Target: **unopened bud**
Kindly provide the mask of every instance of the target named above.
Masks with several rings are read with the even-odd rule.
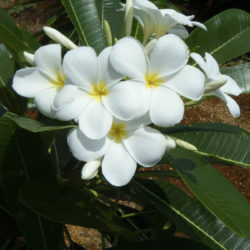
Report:
[[[192,151],[196,151],[198,150],[194,145],[180,139],[175,139],[175,141],[176,145],[177,145],[182,148]]]
[[[93,160],[95,161],[90,161],[85,164],[82,169],[81,174],[81,178],[84,180],[89,180],[93,178],[97,175],[98,171],[98,169],[101,165],[101,161],[97,160]]]
[[[25,59],[30,65],[35,66],[35,63],[34,54],[29,53],[25,51],[23,53]]]
[[[111,31],[110,26],[107,20],[104,20],[104,30],[106,37],[106,39],[108,46],[112,46],[112,35]]]
[[[46,25],[43,29],[47,36],[49,36],[51,39],[65,47],[69,49],[73,49],[77,47],[73,42],[61,33],[55,29],[47,26]]]
[[[221,78],[216,80],[210,81],[210,82],[206,84],[205,89],[205,93],[209,93],[214,91],[220,88],[225,85],[228,80],[226,77],[221,77]]]
[[[128,0],[126,1],[125,14],[125,22],[126,32],[126,36],[130,36],[131,34],[133,19],[133,0]]]
[[[174,140],[170,137],[165,135],[165,137],[167,142],[166,147],[166,151],[169,151],[175,148],[176,146],[176,144]]]

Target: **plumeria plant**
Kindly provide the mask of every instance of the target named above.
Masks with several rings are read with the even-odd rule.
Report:
[[[79,38],[73,42],[68,37],[52,27],[44,27],[43,31],[52,41],[48,44],[41,44],[23,28],[19,28],[4,10],[0,10],[0,99],[1,103],[0,134],[0,181],[1,185],[0,208],[0,217],[6,228],[17,225],[14,237],[12,231],[1,233],[0,239],[6,250],[12,248],[13,238],[21,235],[25,239],[26,249],[47,250],[66,249],[85,249],[72,241],[65,225],[70,224],[94,228],[102,234],[102,249],[230,249],[235,250],[250,249],[250,206],[246,199],[229,181],[213,168],[212,163],[217,162],[225,164],[230,168],[236,165],[246,168],[250,168],[250,137],[248,132],[239,127],[216,123],[199,123],[188,125],[181,124],[185,109],[198,104],[207,98],[218,97],[224,101],[229,111],[235,118],[240,116],[240,107],[230,95],[237,96],[250,90],[249,78],[250,64],[228,68],[220,68],[221,64],[250,51],[250,15],[243,10],[230,9],[218,14],[203,24],[197,21],[194,16],[187,16],[176,9],[167,8],[165,1],[129,0],[125,2],[100,0],[61,0]],[[187,185],[185,190],[176,185],[180,179]],[[63,231],[70,242],[66,246]],[[186,236],[181,238],[180,232]]]

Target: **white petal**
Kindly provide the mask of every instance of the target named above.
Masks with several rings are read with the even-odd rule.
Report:
[[[146,42],[150,36],[154,33],[155,33],[156,29],[156,24],[151,12],[152,11],[148,11],[144,9],[142,9],[134,8],[134,15],[136,19],[137,19],[143,30],[144,38],[144,42]]]
[[[240,108],[236,101],[234,99],[227,95],[225,95],[226,101],[227,101],[226,104],[229,110],[233,117],[239,117],[240,115]]]
[[[208,74],[208,70],[207,65],[203,58],[197,53],[193,52],[194,53],[191,53],[190,57],[195,61],[206,74]]]
[[[229,110],[233,117],[239,117],[240,115],[240,108],[236,101],[228,95],[223,93],[220,89],[218,90],[213,92],[214,95],[218,97],[223,101],[225,102]]]
[[[144,127],[147,125],[151,124],[152,122],[150,118],[149,112],[148,112],[143,115],[144,116],[139,116],[131,120],[126,122],[126,130],[128,131],[135,130],[139,128]]]
[[[157,43],[157,39],[154,39],[152,40],[146,44],[145,49],[146,53],[148,57],[149,59],[150,57],[150,56],[154,48],[156,43]]]
[[[57,93],[57,90],[54,88],[50,88],[40,92],[39,94],[35,96],[34,100],[37,107],[40,112],[44,115],[51,118],[55,118],[55,114],[53,110],[52,109],[52,104]]]
[[[57,44],[51,44],[49,45],[43,46],[38,49],[35,53],[35,63],[38,69],[46,75],[50,77],[54,80],[57,80],[58,76],[58,74],[62,74],[62,69],[61,65],[62,61],[61,56],[61,45]]]
[[[109,140],[105,138],[98,140],[92,140],[86,137],[79,128],[75,128],[70,131],[67,137],[67,142],[69,146],[70,150],[75,158],[81,161],[86,161],[84,162],[91,161],[97,159],[102,156],[103,156],[106,151],[108,147],[110,142]]]
[[[225,85],[220,88],[220,90],[221,90],[226,93],[229,94],[238,96],[239,95],[243,92],[242,91],[241,89],[235,81],[230,77],[226,75],[222,75],[222,76],[227,78],[228,80]]]
[[[72,83],[73,84],[82,88],[87,91],[93,90],[92,89],[92,84],[97,82],[98,80],[98,63],[96,54],[93,48],[89,47],[79,47],[77,48],[72,50],[66,53],[64,57],[63,66],[63,70],[67,77]]]
[[[183,68],[186,64],[188,60],[189,55],[189,51],[188,48],[184,42],[178,37],[174,35],[170,34],[169,34],[160,38],[156,44],[150,58],[150,72],[153,73],[157,73],[161,76],[166,76],[176,72]]]
[[[156,10],[158,9],[156,5],[151,2],[147,0],[134,0],[134,7],[137,8],[143,8],[156,9]]]
[[[183,39],[186,39],[187,38],[189,34],[187,30],[184,26],[180,25],[175,25],[175,26],[168,30],[169,35],[170,34],[173,34]]]
[[[148,127],[144,127],[131,132],[131,134],[124,141],[124,143],[127,149],[136,161],[138,163],[143,166],[148,167],[150,167],[154,165],[159,161],[160,161],[165,151],[167,143],[165,138],[160,132],[155,129]]]
[[[86,105],[91,101],[91,97],[85,92],[81,90],[77,87],[73,85],[67,84],[59,91],[54,100],[53,105],[52,107],[55,112],[55,117],[60,120],[67,121],[75,118],[80,115],[80,114]]]
[[[37,69],[38,68],[24,68],[26,69],[21,69],[16,72],[13,79],[13,84],[12,86],[15,91],[20,95],[26,97],[33,97],[45,89],[53,87],[51,83],[45,76],[41,75]]]
[[[205,25],[201,23],[196,21],[192,21],[192,24],[198,27],[202,28],[202,29],[207,31],[207,29]]]
[[[159,87],[153,91],[150,108],[150,117],[153,123],[159,126],[165,127],[172,126],[178,123],[182,120],[184,112],[184,106],[183,102],[180,97],[176,93],[171,90],[164,87]]]
[[[142,89],[142,84],[130,81],[124,81],[114,86],[110,89],[110,93],[105,97],[102,98],[103,102],[105,106],[112,115],[117,118],[123,120],[130,120],[135,117],[140,110],[143,104],[141,98],[139,98],[140,94],[140,92],[143,88]]]
[[[112,49],[112,47],[107,47],[99,54],[98,59],[98,82],[104,82],[109,87],[116,83],[118,83],[123,77],[121,74],[117,73],[111,65],[109,61],[109,56]]]
[[[82,113],[79,118],[79,127],[88,138],[96,140],[96,139],[100,139],[106,136],[111,128],[113,119],[110,113],[104,108],[102,103],[98,101],[94,100],[92,100],[84,109]]]
[[[131,78],[134,80],[140,80],[144,81],[144,77],[146,72],[147,72],[148,67],[148,63],[145,51],[142,45],[135,39],[131,37],[125,37],[117,42],[113,47],[113,48],[110,54],[110,61],[115,70],[120,73],[124,76]]]
[[[212,79],[216,79],[222,76],[221,75],[221,74],[219,70],[219,66],[217,62],[209,53],[205,53],[206,60],[207,66],[207,72],[206,72],[209,78]]]
[[[117,186],[121,186],[125,185],[131,180],[135,173],[136,169],[136,163],[129,154],[122,144],[119,144],[113,143],[109,148],[105,154],[102,164],[102,172],[107,181],[111,183],[112,185]]]
[[[163,10],[160,10],[162,15],[164,18],[164,24],[166,28],[166,31],[170,32],[168,31],[179,23],[170,16],[171,15],[165,14],[164,8]]]
[[[198,69],[192,66],[188,65],[187,64],[184,68],[168,80],[164,85],[170,88],[181,95],[187,98],[194,100],[199,100],[202,96],[204,91],[205,83],[205,77],[203,73]]]

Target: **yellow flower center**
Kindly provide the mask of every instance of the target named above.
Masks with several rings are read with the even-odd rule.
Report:
[[[146,73],[145,78],[146,84],[144,85],[148,88],[152,88],[155,87],[155,88],[157,87],[163,83],[163,80],[161,79],[157,73],[153,73],[153,74]]]
[[[56,76],[56,80],[52,81],[52,83],[55,87],[56,89],[60,90],[64,85],[66,78],[67,77],[63,74],[57,73]]]
[[[92,90],[93,91],[89,93],[91,96],[99,101],[101,101],[102,96],[107,96],[109,92],[107,88],[106,89],[106,84],[104,82],[101,82],[93,84]]]
[[[108,135],[110,135],[108,136],[116,142],[119,143],[123,140],[122,139],[127,137],[126,126],[124,123],[115,123],[115,121],[112,125],[111,129]]]

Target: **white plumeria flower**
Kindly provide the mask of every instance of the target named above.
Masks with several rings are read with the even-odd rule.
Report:
[[[129,121],[123,121],[115,119],[113,121],[112,127],[107,136],[99,140],[92,140],[86,137],[79,128],[75,128],[70,131],[67,140],[69,147],[75,158],[82,161],[90,161],[104,156],[102,163],[102,173],[108,182],[115,186],[122,186],[127,184],[131,180],[135,173],[137,165],[137,163],[145,167],[150,167],[156,164],[161,159],[164,154],[167,144],[165,137],[157,130],[147,126],[144,126],[149,122],[143,116],[142,118]]]
[[[142,27],[144,32],[144,45],[148,39],[151,35],[155,33],[157,38],[158,38],[164,35],[168,32],[179,36],[182,38],[187,38],[188,34],[187,30],[181,25],[186,25],[190,27],[197,26],[205,30],[206,30],[206,26],[199,22],[193,21],[194,15],[190,16],[186,16],[171,9],[159,9],[156,5],[151,2],[147,0],[133,0],[134,11],[134,15],[137,19]]]
[[[61,61],[61,46],[56,44],[51,45],[47,45],[40,48],[35,52],[34,59],[35,67],[29,67],[24,69],[18,70],[14,76],[13,83],[12,87],[16,92],[22,96],[29,98],[34,98],[36,106],[41,113],[46,116],[53,118],[55,118],[55,115],[52,109],[52,105],[55,98],[57,94],[65,84],[66,78],[62,70]]]
[[[182,120],[184,111],[184,105],[182,100],[179,95],[181,95],[189,99],[198,100],[202,97],[204,90],[205,77],[203,73],[196,68],[186,64],[189,58],[189,50],[185,43],[178,37],[169,33],[157,40],[154,47],[151,52],[150,58],[147,56],[143,47],[138,41],[131,37],[127,37],[120,40],[114,45],[110,55],[110,62],[117,71],[130,79],[123,83],[140,86],[145,105],[144,112],[149,110],[150,117],[153,123],[163,127],[172,126],[178,123]]]
[[[140,89],[131,83],[125,84],[121,81],[123,76],[117,73],[109,63],[109,55],[112,47],[105,48],[98,57],[92,47],[79,47],[68,52],[64,57],[63,70],[70,81],[77,90],[74,94],[81,93],[82,97],[81,110],[80,114],[72,109],[71,112],[75,116],[80,128],[87,137],[91,139],[99,139],[105,137],[111,128],[113,120],[113,116],[122,120],[128,120],[132,119],[136,116],[142,105],[142,100],[138,97]],[[66,91],[60,93],[54,106],[58,113],[62,112],[64,116],[65,107],[67,110],[67,100],[72,101],[72,106],[75,104],[73,91]]]
[[[236,101],[227,94],[238,96],[242,93],[242,91],[235,81],[230,77],[226,75],[220,73],[219,66],[217,62],[209,53],[205,53],[206,62],[199,54],[195,53],[192,53],[191,56],[198,64],[205,73],[206,75],[206,84],[208,87],[215,82],[219,82],[221,80],[222,82],[226,80],[226,82],[223,86],[212,92],[212,94],[213,94],[223,100],[226,104],[231,114],[235,117],[239,117],[240,115],[240,110],[239,105],[235,102]]]

